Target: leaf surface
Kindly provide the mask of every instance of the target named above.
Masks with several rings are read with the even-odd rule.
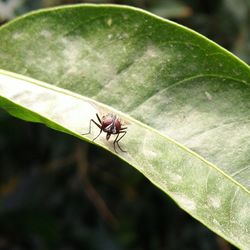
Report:
[[[250,248],[250,121],[250,71],[247,65],[222,48],[198,34],[181,26],[143,11],[128,7],[92,5],[76,5],[39,11],[17,19],[4,26],[0,30],[0,105],[13,115],[29,121],[41,122],[52,128],[83,138],[80,134],[88,131],[89,120],[99,113],[111,111],[117,113],[128,126],[128,132],[121,142],[122,147],[129,151],[118,155],[145,175],[157,186],[169,195],[185,210],[204,224],[237,246],[246,249]],[[102,136],[95,142],[113,152],[113,145]],[[99,132],[97,127],[87,138],[91,140],[95,134]]]

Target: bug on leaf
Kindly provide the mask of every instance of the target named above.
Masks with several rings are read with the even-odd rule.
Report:
[[[119,149],[123,152],[127,152],[124,150],[123,150],[119,144],[119,141],[124,137],[127,132],[127,130],[126,132],[127,127],[122,127],[122,125],[121,121],[115,114],[109,113],[101,118],[100,118],[98,114],[96,112],[96,114],[98,121],[97,123],[94,119],[92,119],[90,120],[89,125],[89,132],[81,135],[91,134],[91,122],[93,122],[96,126],[100,128],[100,133],[92,140],[94,141],[99,137],[102,132],[105,132],[106,134],[106,140],[109,140],[110,136],[113,135],[117,135],[114,141],[113,142],[115,152],[117,153],[116,146],[117,145]]]

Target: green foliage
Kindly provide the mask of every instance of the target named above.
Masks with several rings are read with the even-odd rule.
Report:
[[[11,22],[0,29],[0,68],[0,82],[1,106],[14,116],[30,121],[41,122],[52,128],[69,133],[81,138],[80,134],[88,130],[89,119],[94,118],[96,113],[111,111],[118,113],[129,126],[128,133],[121,143],[128,152],[119,154],[120,158],[126,161],[140,171],[152,182],[175,200],[178,205],[208,227],[234,244],[243,248],[250,247],[248,233],[250,226],[249,164],[250,108],[250,71],[248,66],[228,52],[200,35],[188,29],[140,10],[127,7],[84,5],[80,5],[40,11]],[[96,143],[113,152],[113,145],[100,138]],[[91,140],[93,135],[86,137]]]

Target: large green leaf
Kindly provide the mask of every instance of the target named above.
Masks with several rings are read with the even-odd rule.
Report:
[[[117,155],[147,176],[151,181],[174,199],[177,204],[208,227],[239,247],[249,249],[250,245],[250,118],[250,70],[248,66],[228,52],[200,35],[179,25],[134,8],[113,6],[77,5],[41,11],[22,17],[0,28],[0,80],[0,105],[13,115],[29,121],[41,122],[51,127],[84,138],[79,134],[88,131],[89,120],[95,117],[95,112],[117,112],[128,125],[128,132],[120,144],[129,152],[125,153],[121,152]],[[103,136],[95,142],[114,153],[112,143],[107,142]],[[98,129],[86,138],[91,139]]]

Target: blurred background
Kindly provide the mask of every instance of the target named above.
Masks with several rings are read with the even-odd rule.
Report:
[[[58,249],[67,250],[82,249],[99,250],[103,249],[114,250],[126,249],[145,250],[177,250],[181,249],[190,250],[231,250],[235,248],[178,208],[176,204],[161,191],[154,186],[141,174],[109,153],[89,144],[65,134],[54,131],[42,125],[29,123],[11,117],[4,111],[0,109],[0,250],[7,249],[15,250],[32,249]],[[232,52],[246,62],[250,64],[250,0],[242,0],[229,0],[139,0],[129,1],[95,0],[87,3],[106,3],[131,5],[142,8],[161,16],[175,21],[193,29],[206,36]],[[82,3],[86,1],[60,0],[0,0],[0,25],[16,17],[32,10],[66,4]]]

